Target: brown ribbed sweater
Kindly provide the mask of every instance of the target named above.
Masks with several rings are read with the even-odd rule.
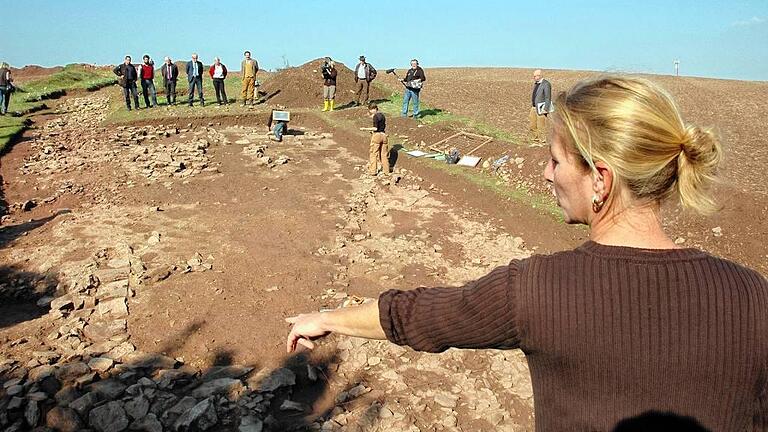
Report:
[[[380,320],[389,341],[423,351],[440,352],[452,347],[475,348],[522,349],[528,359],[533,385],[537,431],[582,431],[611,430],[618,421],[653,409],[696,418],[702,425],[714,431],[768,430],[768,283],[763,276],[747,268],[694,249],[649,250],[601,245],[590,241],[572,251],[518,260],[460,288],[420,288],[410,291],[387,290],[379,299]]]

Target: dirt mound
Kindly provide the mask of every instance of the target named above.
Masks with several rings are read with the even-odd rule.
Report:
[[[323,97],[322,93],[323,85],[321,70],[323,59],[316,59],[301,66],[285,69],[276,73],[262,86],[261,91],[266,93],[269,104],[278,104],[288,107],[305,108],[309,107],[322,106]],[[337,79],[336,107],[343,106],[355,100],[355,90],[354,71],[337,61],[336,66],[338,72]],[[370,88],[370,100],[389,99],[389,93],[379,88],[375,83],[384,76],[384,71],[379,71],[379,75]]]
[[[39,78],[42,78],[57,72],[63,70],[63,67],[59,66],[49,68],[36,65],[27,65],[21,68],[17,68],[11,67],[11,71],[15,80],[20,81],[26,81]]]

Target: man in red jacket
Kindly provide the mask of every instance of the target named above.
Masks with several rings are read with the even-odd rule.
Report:
[[[140,75],[143,98],[144,96],[145,106],[148,108],[157,106],[156,89],[154,85],[154,62],[149,55],[143,55],[143,63],[140,68]],[[150,94],[151,96],[151,106],[150,103]]]
[[[219,57],[215,57],[214,64],[209,69],[209,74],[213,81],[217,102],[221,105],[227,104],[228,100],[226,94],[224,81],[227,75],[227,70],[226,65],[222,64]]]

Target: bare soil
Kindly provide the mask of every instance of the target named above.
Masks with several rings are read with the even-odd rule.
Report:
[[[296,99],[299,107],[319,105],[321,82],[313,64],[274,76],[269,82],[285,90],[256,111],[239,115],[162,120],[119,126],[100,126],[108,98],[121,97],[112,89],[58,101],[54,110],[37,115],[34,128],[2,159],[3,197],[9,204],[38,201],[30,211],[15,210],[3,220],[0,242],[3,287],[25,286],[27,296],[0,298],[0,357],[20,358],[47,345],[47,334],[59,324],[29,300],[44,292],[51,292],[76,269],[128,246],[140,258],[148,274],[171,268],[168,279],[147,279],[129,300],[128,331],[131,343],[142,351],[168,354],[201,371],[223,361],[270,370],[291,360],[284,355],[285,317],[378,295],[386,289],[463,284],[512,259],[570,248],[586,240],[587,230],[561,224],[545,206],[549,190],[540,179],[548,150],[524,143],[530,70],[429,70],[423,97],[428,104],[482,120],[521,137],[521,143],[494,141],[476,153],[486,161],[507,155],[523,161],[509,165],[498,179],[499,185],[524,192],[526,199],[502,196],[469,180],[462,173],[393,152],[398,179],[365,176],[369,136],[358,129],[371,123],[362,107],[327,114],[297,108],[293,114],[292,132],[281,145],[265,137],[269,107]],[[451,351],[439,356],[415,353],[386,343],[333,337],[310,360],[324,365],[323,392],[308,384],[292,397],[311,406],[310,418],[320,417],[338,430],[533,430],[532,393],[525,360],[519,351]],[[725,183],[716,190],[724,209],[712,218],[692,216],[671,205],[666,211],[671,236],[767,273],[766,188],[758,179],[766,158],[760,126],[766,101],[753,95],[766,90],[765,84],[662,77],[693,121],[711,122],[722,130],[730,147]],[[387,118],[391,144],[410,148],[433,143],[466,127],[459,121],[425,125],[408,118]],[[186,146],[203,141],[210,143],[190,165],[171,175],[148,171],[141,156],[180,158]],[[557,91],[586,73],[554,72],[547,74]],[[198,257],[211,267],[206,271],[186,271],[187,263]],[[736,110],[745,97],[755,107]],[[180,133],[158,134],[160,124]],[[490,167],[475,169],[493,176]],[[340,398],[356,389],[354,398]]]
[[[685,240],[684,244],[701,248],[757,269],[764,274],[768,274],[768,231],[763,227],[768,226],[768,187],[760,174],[768,162],[768,152],[765,145],[768,137],[763,129],[768,105],[768,83],[701,78],[646,75],[645,77],[661,84],[675,97],[687,121],[714,128],[721,137],[726,153],[721,173],[721,183],[715,187],[715,198],[722,207],[715,215],[705,217],[686,212],[675,205],[668,206],[665,220],[670,236]],[[517,175],[526,185],[545,192],[547,187],[541,180],[541,163],[548,158],[548,149],[529,146],[527,135],[530,94],[532,87],[532,69],[437,68],[427,70],[428,84],[422,92],[422,99],[427,104],[457,115],[481,121],[513,134],[521,146],[510,146],[506,149],[495,146],[486,146],[476,154],[487,158],[497,158],[505,154],[539,162],[525,165]],[[553,84],[553,95],[567,89],[580,79],[600,75],[600,72],[545,70],[545,77]],[[419,142],[418,135],[409,140]]]
[[[316,59],[301,66],[285,69],[271,76],[262,86],[261,91],[266,93],[265,97],[269,103],[292,108],[306,108],[322,106],[323,96],[323,82],[321,69],[324,59]],[[337,76],[337,87],[335,101],[337,107],[348,107],[356,98],[356,88],[354,71],[340,62],[336,62]],[[372,84],[369,91],[369,97],[371,101],[388,99],[390,95]],[[374,82],[381,81],[385,71],[379,71],[379,76]]]

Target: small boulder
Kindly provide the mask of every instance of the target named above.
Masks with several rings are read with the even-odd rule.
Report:
[[[215,408],[214,404],[211,398],[207,398],[199,403],[189,410],[180,416],[174,425],[173,429],[178,432],[183,431],[205,431],[215,426],[218,421],[218,417]]]
[[[83,429],[83,424],[79,416],[73,409],[57,406],[47,412],[46,419],[46,426],[54,430],[61,432],[76,432]]]
[[[100,432],[120,432],[126,429],[129,425],[129,421],[123,408],[120,402],[113,401],[95,408],[89,413],[89,425],[96,430]]]

